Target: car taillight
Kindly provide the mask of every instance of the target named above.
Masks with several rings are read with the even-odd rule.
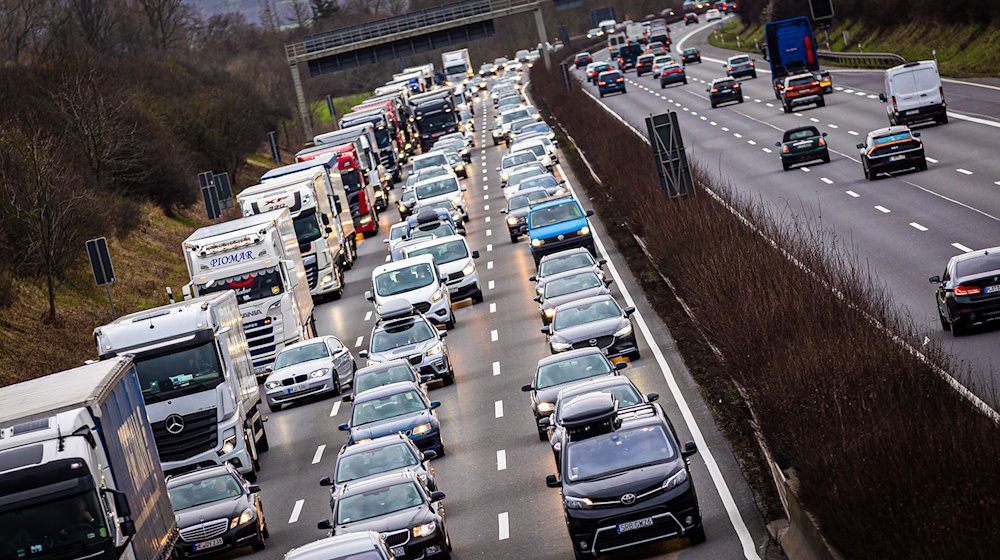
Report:
[[[599,86],[603,86],[607,84],[606,83],[605,81],[599,81],[598,84]]]
[[[815,87],[820,85],[818,81],[815,81],[811,83],[810,86]]]
[[[893,95],[891,98],[892,108],[893,106],[893,113],[898,112],[897,101],[895,96]]]
[[[730,71],[733,69],[732,66],[727,66],[727,70]]]
[[[622,63],[624,59],[621,57],[619,57],[618,60],[619,63]]]
[[[738,83],[734,84],[732,86],[733,89],[738,89],[740,88],[740,84]]]
[[[712,89],[711,87],[710,93],[718,93],[718,88],[714,87]]]
[[[945,98],[943,90],[943,86],[939,86],[939,93],[941,101],[942,106],[946,106]]]
[[[954,296],[964,296],[980,294],[981,292],[981,287],[958,285],[954,290]]]
[[[751,68],[755,67],[755,62],[751,61],[750,64],[750,66]]]
[[[788,145],[782,145],[782,153],[789,153],[790,150],[789,149]]]
[[[616,79],[617,84],[618,83],[620,83],[624,81],[624,78],[622,77],[620,77]]]
[[[824,138],[820,138],[818,141],[819,146],[825,146],[826,144],[826,142]]]

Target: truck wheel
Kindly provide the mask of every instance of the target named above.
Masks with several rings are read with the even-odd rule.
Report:
[[[452,310],[450,319],[445,323],[446,330],[451,330],[455,328],[456,324],[456,318],[454,314],[454,311]]]
[[[484,299],[484,297],[483,293],[480,289],[473,293],[472,298],[473,304],[476,304],[483,303]]]
[[[260,428],[261,436],[260,440],[256,444],[256,448],[259,453],[267,452],[269,449],[269,440],[268,442],[267,434],[262,422],[260,422]]]

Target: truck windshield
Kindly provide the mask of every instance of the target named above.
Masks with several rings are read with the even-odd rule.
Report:
[[[3,529],[4,538],[0,539],[0,559],[43,558],[49,559],[82,557],[97,550],[97,545],[111,536],[95,490],[87,493],[68,496],[62,496],[27,505],[18,509],[0,514],[0,525]]]
[[[455,114],[452,112],[442,112],[429,115],[424,115],[422,119],[418,121],[419,127],[422,132],[432,132],[438,130],[448,130],[457,127],[455,119]]]
[[[144,399],[147,403],[162,401],[212,389],[223,381],[222,370],[214,342],[207,342],[200,345],[156,356],[136,358],[135,364]]]
[[[446,75],[451,76],[468,72],[467,66],[464,64],[459,64],[446,67],[445,71]]]
[[[296,237],[300,244],[306,244],[321,238],[321,230],[318,222],[315,208],[303,211],[298,217],[293,219],[293,223],[296,233]]]
[[[360,175],[356,169],[350,169],[341,171],[341,178],[346,192],[351,193],[356,192],[361,189],[361,180]]]
[[[244,274],[212,281],[198,288],[199,296],[226,290],[234,290],[239,304],[243,304],[283,293],[284,288],[280,272],[277,266]]]

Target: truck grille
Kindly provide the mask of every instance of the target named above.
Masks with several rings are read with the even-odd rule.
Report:
[[[218,440],[217,432],[216,408],[182,416],[183,428],[176,434],[168,431],[166,419],[152,424],[154,437],[161,460],[165,462],[181,461],[215,448]],[[171,421],[172,426],[177,424]]]
[[[387,546],[392,547],[404,545],[410,540],[410,531],[406,530],[389,533],[383,533],[382,535],[385,539]]]
[[[592,347],[599,348],[605,348],[611,345],[614,340],[614,336],[604,336],[591,339],[586,339],[573,344],[574,349],[588,348]]]
[[[304,265],[309,288],[312,289],[316,288],[318,277],[318,264],[314,259],[313,262]]]
[[[459,271],[454,273],[449,274],[446,280],[447,283],[451,283],[456,282],[466,277],[462,271]]]
[[[229,524],[229,519],[219,519],[207,522],[180,530],[180,535],[183,540],[190,543],[194,543],[210,539],[225,533]]]
[[[266,366],[271,364],[274,360],[276,350],[273,326],[268,322],[266,325],[264,321],[259,320],[243,324],[254,367]]]

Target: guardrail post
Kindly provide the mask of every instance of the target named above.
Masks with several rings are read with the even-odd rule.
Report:
[[[313,130],[311,122],[311,115],[305,97],[298,65],[297,63],[291,63],[290,67],[293,83],[294,90],[296,95],[304,134],[307,141],[313,139]]]

